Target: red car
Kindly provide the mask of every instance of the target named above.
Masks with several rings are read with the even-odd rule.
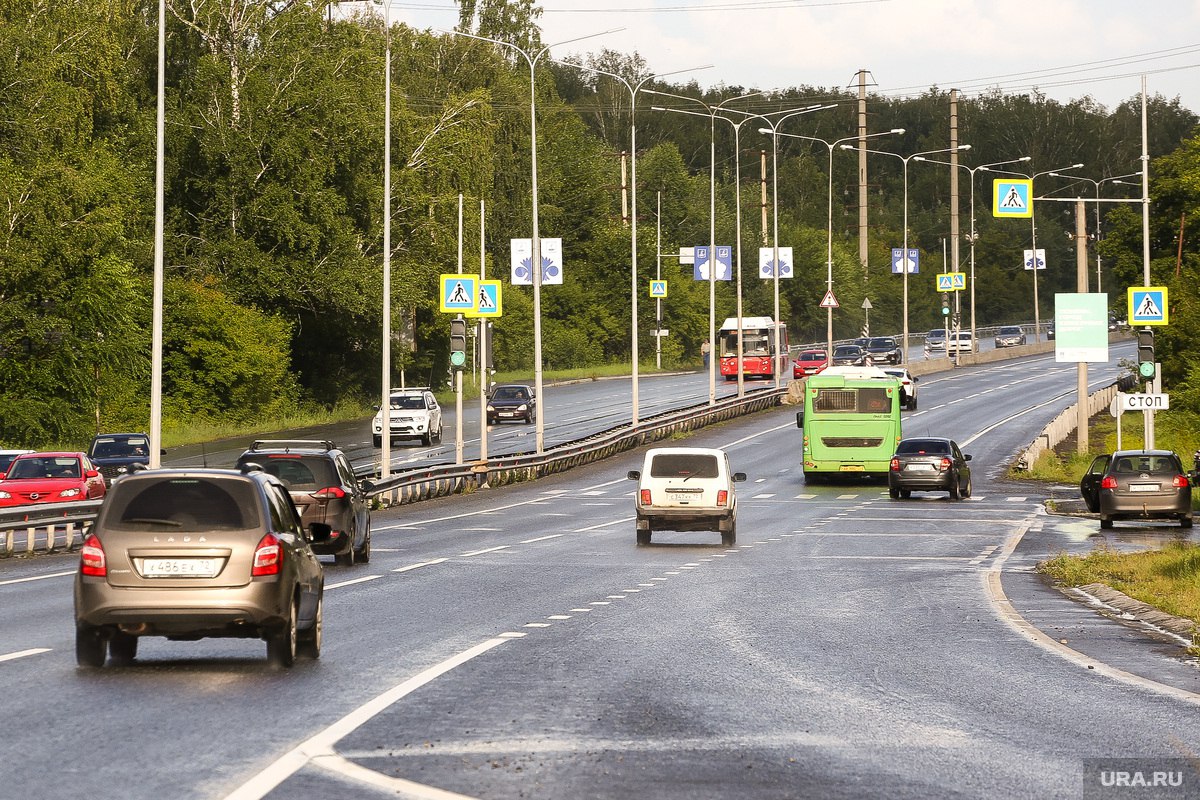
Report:
[[[95,464],[82,452],[36,452],[16,456],[0,484],[0,507],[7,507],[56,502],[70,502],[103,498],[106,492],[105,482]]]
[[[808,350],[799,353],[793,364],[793,375],[794,379],[818,373],[828,366],[827,352],[823,350]]]

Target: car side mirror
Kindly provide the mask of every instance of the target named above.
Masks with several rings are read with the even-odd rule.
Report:
[[[804,412],[799,410],[796,414],[796,427],[803,429],[803,420]]]
[[[911,376],[911,381],[914,383],[919,382],[919,377],[915,376]]]
[[[96,470],[90,469],[85,472],[85,477],[90,479],[91,478],[96,478],[101,474]]]
[[[376,486],[372,481],[368,480],[364,480],[360,482],[360,487],[363,492],[368,494],[376,490]]]
[[[631,480],[640,480],[641,471],[635,470],[631,470],[627,472],[627,478]]]
[[[743,482],[747,480],[747,475],[743,472],[735,472],[732,476],[732,482]]]
[[[332,538],[332,527],[327,524],[317,522],[313,522],[308,525],[307,532],[307,539],[312,542],[320,543],[327,542]]]
[[[970,461],[973,459],[972,458],[971,454],[964,454],[964,460],[966,461]]]

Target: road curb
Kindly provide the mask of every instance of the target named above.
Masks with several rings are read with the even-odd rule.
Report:
[[[1196,637],[1200,635],[1200,625],[1189,619],[1168,614],[1153,606],[1133,598],[1103,583],[1095,583],[1077,587],[1067,587],[1062,589],[1068,596],[1108,610],[1118,612],[1121,618],[1133,618],[1150,626],[1167,632],[1183,640],[1184,646],[1189,647],[1196,643]]]

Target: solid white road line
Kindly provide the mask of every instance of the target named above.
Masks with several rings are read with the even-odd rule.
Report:
[[[0,655],[0,662],[10,661],[29,656],[50,652],[50,648],[33,648],[2,655]]]
[[[46,579],[63,577],[75,575],[75,570],[53,573],[16,579],[12,579],[4,581],[0,581],[0,586],[34,581]]]

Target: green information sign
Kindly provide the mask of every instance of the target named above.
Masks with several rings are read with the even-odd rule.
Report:
[[[1060,293],[1055,295],[1055,361],[1060,362],[1105,362],[1109,361],[1108,348],[1108,293]]]

